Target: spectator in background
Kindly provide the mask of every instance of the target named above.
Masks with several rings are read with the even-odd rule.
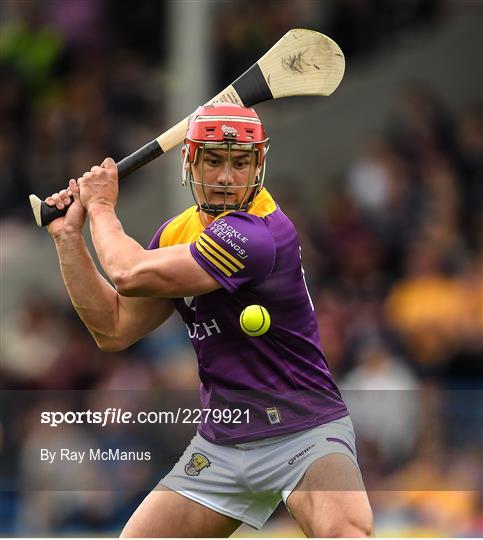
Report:
[[[9,375],[18,381],[31,381],[41,378],[52,366],[68,338],[67,333],[67,325],[65,321],[60,315],[59,310],[48,299],[40,297],[36,300],[28,299],[21,307],[15,317],[10,318],[10,325],[4,330],[2,342],[2,372]]]
[[[360,345],[355,366],[340,383],[355,422],[366,441],[373,443],[379,450],[384,460],[385,467],[391,469],[408,458],[413,450],[419,430],[417,417],[420,409],[419,396],[419,383],[405,362],[395,356],[381,338],[381,336],[372,336]]]
[[[461,194],[460,221],[464,235],[469,245],[478,251],[483,250],[483,243],[480,238],[483,227],[483,103],[479,103],[465,109],[458,119],[457,133],[458,147],[458,156],[457,165],[459,172],[459,180],[458,184]]]
[[[458,279],[445,274],[442,267],[443,263],[441,250],[437,244],[420,239],[410,245],[407,257],[407,270],[404,279],[394,285],[386,301],[387,316],[390,322],[403,336],[408,345],[411,355],[417,362],[421,373],[436,375],[448,357],[449,353],[461,344],[473,327],[477,328],[478,305],[482,300],[463,287]]]

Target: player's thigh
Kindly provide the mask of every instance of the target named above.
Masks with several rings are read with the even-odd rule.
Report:
[[[230,517],[226,516],[187,498],[166,488],[152,491],[143,501],[131,517],[121,533],[121,537],[131,538],[142,537],[228,537],[239,527],[240,522]]]
[[[287,500],[287,505],[293,516],[308,537],[356,537],[371,536],[373,532],[373,521],[371,509],[359,469],[353,461],[348,456],[341,454],[331,454],[317,460],[309,467],[299,483],[289,496]]]

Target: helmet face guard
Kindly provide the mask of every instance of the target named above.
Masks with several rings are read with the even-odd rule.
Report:
[[[247,211],[258,193],[262,189],[264,178],[269,139],[265,137],[263,126],[255,110],[227,103],[227,105],[212,105],[199,107],[190,119],[188,130],[185,140],[185,150],[183,166],[183,186],[189,181],[193,196],[200,209],[209,215],[216,216],[227,211]],[[226,152],[227,166],[227,172],[224,184],[210,184],[205,181],[205,154],[216,150]],[[232,154],[240,151],[249,152],[250,167],[247,176],[246,184],[242,185],[228,184],[233,160],[238,158]],[[206,188],[215,188],[224,192],[224,201],[220,204],[210,204],[207,197]],[[235,204],[228,202],[229,193],[238,193],[238,190],[244,190],[241,200]],[[201,163],[201,178],[195,180],[191,166],[196,163]],[[199,187],[198,193],[195,186]]]

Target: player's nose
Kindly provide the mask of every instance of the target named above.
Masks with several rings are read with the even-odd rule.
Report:
[[[217,180],[218,184],[222,185],[229,184],[233,184],[234,180],[233,170],[230,163],[226,162],[224,166],[220,167],[219,174],[218,173]]]

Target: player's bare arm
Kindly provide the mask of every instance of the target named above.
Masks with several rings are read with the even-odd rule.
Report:
[[[154,250],[147,250],[124,232],[122,226],[115,213],[118,189],[117,167],[112,159],[107,158],[100,167],[94,167],[79,179],[80,199],[89,214],[92,239],[102,267],[114,284],[119,294],[130,297],[178,297],[204,294],[220,288],[218,282],[203,269],[192,257],[187,244]]]
[[[106,279],[99,273],[83,239],[82,230],[85,220],[86,212],[79,199],[79,188],[75,180],[70,180],[68,189],[54,194],[46,199],[47,204],[60,208],[70,206],[66,215],[53,221],[49,226],[49,231],[55,242],[63,278],[73,305],[82,320],[100,348],[106,351],[114,351],[124,349],[161,324],[172,314],[174,307],[170,300],[162,298],[123,298]],[[73,195],[74,201],[71,205],[70,195]]]

